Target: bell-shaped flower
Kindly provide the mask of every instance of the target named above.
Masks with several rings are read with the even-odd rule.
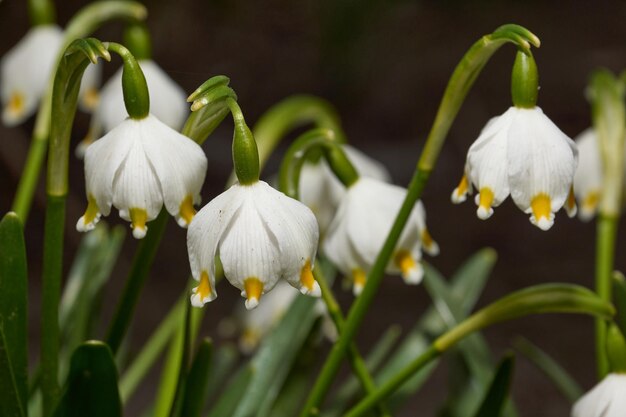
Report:
[[[139,60],[140,66],[144,74],[150,93],[150,112],[168,126],[176,130],[181,130],[188,114],[188,106],[185,91],[177,84],[151,59]],[[121,123],[127,116],[124,104],[122,85],[122,67],[106,83],[101,90],[98,104],[93,116],[87,137],[77,146],[76,154],[80,157],[84,154],[86,148],[104,132],[108,132]]]
[[[626,374],[612,373],[608,375],[591,390],[580,398],[574,405],[571,413],[571,417],[622,417],[626,411]]]
[[[454,203],[465,201],[467,194],[472,192],[472,186],[478,190],[475,200],[477,207],[477,216],[482,219],[488,219],[493,213],[493,208],[498,206],[510,195],[517,206],[526,213],[530,214],[531,223],[546,231],[554,224],[554,213],[564,206],[570,216],[575,215],[576,206],[572,190],[572,184],[578,156],[576,145],[537,107],[528,109],[524,108],[511,107],[503,114],[490,120],[468,151],[465,174],[452,194],[451,198]]]
[[[2,103],[2,122],[7,126],[14,126],[22,122],[34,113],[47,88],[52,74],[55,69],[56,60],[63,43],[63,30],[55,24],[35,26],[10,50],[3,56],[0,62],[0,96]],[[97,88],[100,82],[101,72],[99,66],[89,65],[85,72],[81,85],[79,104],[84,111],[92,110],[97,102],[98,94]]]
[[[320,289],[312,273],[319,237],[318,226],[314,215],[305,205],[274,189],[261,180],[249,185],[236,184],[215,198],[199,211],[190,225],[187,238],[189,257],[193,277],[200,282],[194,290],[190,300],[194,306],[200,307],[215,298],[215,255],[219,256],[226,279],[241,291],[241,295],[246,298],[246,308],[251,309],[257,306],[262,295],[271,290],[282,277],[302,293],[319,296]]]
[[[39,102],[46,90],[56,59],[58,52],[63,40],[63,32],[61,28],[55,25],[42,25],[34,27],[11,49],[3,56],[0,62],[0,93],[3,108],[2,117],[3,124],[7,126],[13,126],[22,122],[35,112]]]
[[[596,213],[601,196],[603,180],[602,165],[597,135],[593,129],[589,128],[578,135],[575,141],[579,151],[579,160],[574,179],[574,191],[580,208],[579,217],[583,220],[590,220]]]
[[[320,226],[320,231],[323,236],[335,214],[340,201],[345,192],[345,188],[332,172],[325,159],[323,158],[318,162],[314,163],[310,162],[305,163],[301,169],[299,187],[301,201],[311,209],[315,215]],[[350,145],[343,145],[342,148],[360,176],[371,178],[390,183],[390,174],[383,165]]]
[[[331,224],[323,245],[324,253],[345,276],[353,278],[353,293],[358,296],[365,284],[366,276],[383,246],[406,195],[406,189],[369,178],[360,177],[358,181],[348,188],[340,203],[337,213]],[[423,276],[423,269],[420,263],[421,257],[422,241],[430,254],[437,254],[439,250],[438,246],[430,236],[425,223],[425,211],[422,204],[419,200],[414,208],[398,242],[386,272],[392,274],[401,274],[406,284],[419,284]]]
[[[173,130],[152,115],[138,120],[128,118],[88,149],[85,158],[86,189],[88,204],[86,212],[79,220],[76,227],[80,231],[92,230],[102,215],[109,215],[112,204],[118,209],[121,217],[131,223],[134,238],[143,238],[147,230],[146,222],[153,220],[159,213],[163,205],[171,215],[175,216],[180,226],[184,227],[190,223],[195,213],[194,205],[200,202],[200,191],[206,174],[207,160],[200,146],[185,136]]]

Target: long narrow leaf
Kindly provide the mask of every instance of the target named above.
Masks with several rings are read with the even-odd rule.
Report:
[[[27,342],[27,269],[26,252],[22,224],[15,213],[7,213],[0,223],[0,327],[4,334],[4,350],[8,363],[0,373],[0,379],[5,380],[12,379],[14,384],[21,410],[26,410],[28,392],[27,359],[28,355]],[[11,396],[9,392],[0,392],[0,404],[5,401],[4,395]],[[8,374],[9,368],[12,375]]]
[[[111,351],[107,345],[98,341],[89,341],[78,347],[72,356],[71,364],[63,396],[53,417],[122,417],[121,401],[118,393],[117,378],[117,372]]]
[[[224,382],[232,372],[239,357],[239,352],[237,348],[231,345],[226,345],[219,348],[213,358],[211,366],[211,372],[207,381],[206,394],[206,398],[210,401],[222,387]]]
[[[617,312],[616,316],[615,321],[623,335],[626,334],[626,280],[623,274],[619,272],[615,271],[612,278],[613,284],[613,299]]]
[[[187,378],[181,415],[185,417],[200,417],[206,398],[206,388],[208,381],[212,352],[212,342],[208,339],[203,340],[193,361]]]
[[[6,344],[6,339],[2,327],[0,327],[0,415],[8,417],[25,417],[26,414],[22,405],[19,392],[11,365]]]
[[[514,370],[515,357],[512,355],[506,355],[499,364],[488,391],[482,402],[480,407],[474,417],[499,417],[507,400]]]
[[[253,374],[253,370],[250,366],[246,366],[242,367],[223,392],[215,406],[212,408],[208,417],[215,417],[232,416],[245,394],[247,390]]]

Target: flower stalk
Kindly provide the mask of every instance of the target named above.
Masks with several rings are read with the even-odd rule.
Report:
[[[434,167],[448,132],[468,92],[484,66],[495,52],[506,43],[512,43],[524,51],[529,51],[531,44],[537,47],[540,45],[539,39],[525,28],[515,25],[504,25],[489,35],[484,36],[470,48],[456,68],[446,88],[444,95],[416,169],[408,188],[406,197],[384,245],[368,275],[365,287],[349,311],[343,331],[330,353],[301,413],[301,417],[315,415],[339,369],[341,362],[358,330],[383,278],[384,272],[399,238],[415,204],[419,198]]]
[[[56,12],[53,0],[28,0],[28,8],[29,18],[32,26],[37,26],[41,25],[54,24],[56,21]]]

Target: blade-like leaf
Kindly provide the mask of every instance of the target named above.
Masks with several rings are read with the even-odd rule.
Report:
[[[53,417],[122,417],[121,401],[118,393],[117,378],[117,372],[111,351],[107,345],[98,341],[89,341],[78,347],[72,356],[69,374],[66,382],[65,391],[58,407]]]
[[[208,339],[204,339],[201,344],[192,363],[191,368],[187,377],[186,388],[184,394],[183,406],[181,415],[185,417],[199,417],[206,400],[206,388],[208,381],[212,352],[212,342]]]
[[[26,415],[21,401],[19,392],[11,365],[7,348],[5,336],[2,327],[0,327],[0,415],[8,417],[25,417]]]
[[[28,294],[26,250],[21,222],[15,213],[7,213],[0,223],[0,327],[4,332],[6,355],[9,362],[22,411],[26,408],[28,392],[27,359],[28,354],[27,343],[27,300]],[[0,379],[9,378],[3,372]],[[0,393],[0,403],[2,398]]]
[[[466,317],[474,307],[476,302],[480,296],[497,260],[497,254],[495,250],[491,248],[485,248],[478,251],[462,264],[452,277],[450,290],[453,296],[457,298],[460,302],[460,312]]]
[[[482,402],[480,407],[474,417],[499,417],[503,409],[508,396],[514,369],[515,357],[511,353],[502,359],[493,378],[489,389]]]
[[[553,382],[557,388],[572,404],[579,399],[583,392],[581,388],[571,375],[551,357],[541,349],[526,339],[519,337],[513,343],[514,347],[527,358]]]
[[[623,274],[619,272],[615,271],[612,278],[613,282],[613,301],[617,311],[615,321],[623,335],[626,334],[626,280]]]
[[[254,371],[249,365],[244,365],[238,372],[220,396],[218,401],[211,411],[208,417],[215,417],[232,416],[247,390],[252,378]]]
[[[231,345],[226,345],[219,348],[214,356],[210,367],[211,369],[207,383],[206,392],[206,397],[209,402],[222,387],[227,378],[233,371],[239,357],[239,353],[237,348]]]

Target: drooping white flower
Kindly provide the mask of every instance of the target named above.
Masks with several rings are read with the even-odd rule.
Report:
[[[201,283],[194,289],[191,301],[194,306],[200,307],[215,298],[215,255],[220,257],[226,279],[234,286],[242,291],[241,295],[247,299],[245,304],[248,309],[256,308],[263,293],[271,290],[282,277],[303,293],[318,296],[320,289],[312,274],[319,236],[318,225],[312,212],[303,204],[274,189],[262,180],[248,185],[236,184],[204,206],[194,218],[189,228],[187,240],[190,263],[193,277]]]
[[[34,113],[47,88],[56,64],[57,57],[63,44],[63,31],[59,26],[52,24],[35,26],[10,50],[3,56],[0,62],[0,96],[3,108],[2,121],[7,126],[14,126],[22,122]],[[83,111],[91,111],[97,102],[98,96],[98,88],[101,76],[101,69],[99,65],[89,65],[85,71],[81,84],[79,105]]]
[[[76,227],[80,231],[87,231],[93,229],[101,215],[108,215],[112,205],[118,209],[121,217],[131,222],[134,238],[143,238],[147,230],[146,222],[153,220],[159,213],[163,205],[182,227],[189,224],[195,213],[193,205],[200,202],[200,191],[206,174],[207,160],[200,146],[185,136],[170,128],[151,114],[139,120],[128,118],[88,149],[85,158],[86,189],[88,201],[86,213],[79,220]]]
[[[53,70],[58,52],[63,40],[63,32],[61,28],[55,25],[40,25],[32,28],[27,33],[16,45],[3,56],[0,65],[0,93],[3,108],[2,121],[7,126],[13,126],[22,122],[34,113],[47,87],[50,76]]]
[[[579,162],[574,179],[574,191],[580,208],[579,217],[583,220],[590,220],[595,214],[599,203],[602,190],[603,176],[601,159],[597,135],[593,129],[589,128],[578,135],[575,141],[578,147],[579,153]]]
[[[574,405],[572,410],[571,417],[623,417],[626,412],[626,374],[612,373],[608,375],[591,390],[578,400]]]
[[[353,277],[353,291],[357,296],[364,286],[367,273],[370,269],[383,245],[404,200],[407,190],[401,187],[385,183],[374,179],[361,177],[357,182],[350,186],[341,201],[336,215],[331,224],[323,245],[324,253],[345,276]],[[399,240],[386,272],[393,274],[401,274],[406,284],[419,284],[423,276],[423,269],[420,263],[421,255],[422,241],[427,242],[430,253],[435,254],[439,251],[438,246],[432,239],[426,228],[423,204],[419,200],[414,208]]]
[[[148,59],[138,61],[144,74],[150,94],[150,107],[151,113],[168,126],[176,130],[180,130],[188,114],[188,108],[185,91],[177,84],[152,60]],[[122,85],[122,67],[106,83],[101,90],[98,104],[93,116],[87,137],[78,146],[76,152],[78,156],[82,156],[89,145],[101,136],[102,132],[108,132],[121,123],[127,116],[124,104]]]
[[[555,212],[564,206],[571,218],[576,213],[576,207],[572,189],[572,184],[578,157],[576,145],[537,107],[530,109],[511,107],[503,114],[490,120],[476,140],[469,149],[463,178],[450,197],[455,204],[465,201],[467,194],[472,192],[472,185],[478,190],[475,200],[477,207],[477,216],[482,219],[488,219],[493,213],[493,209],[503,202],[509,194],[520,209],[529,214],[531,223],[546,231],[553,225]]]
[[[318,221],[322,235],[324,235],[336,211],[340,201],[345,192],[345,188],[332,172],[332,171],[323,157],[319,162],[315,163],[308,162],[303,165],[300,175],[299,189],[301,201],[313,211]],[[390,175],[384,165],[366,155],[357,149],[349,145],[343,145],[342,148],[360,176],[377,179],[386,182],[390,182]]]

